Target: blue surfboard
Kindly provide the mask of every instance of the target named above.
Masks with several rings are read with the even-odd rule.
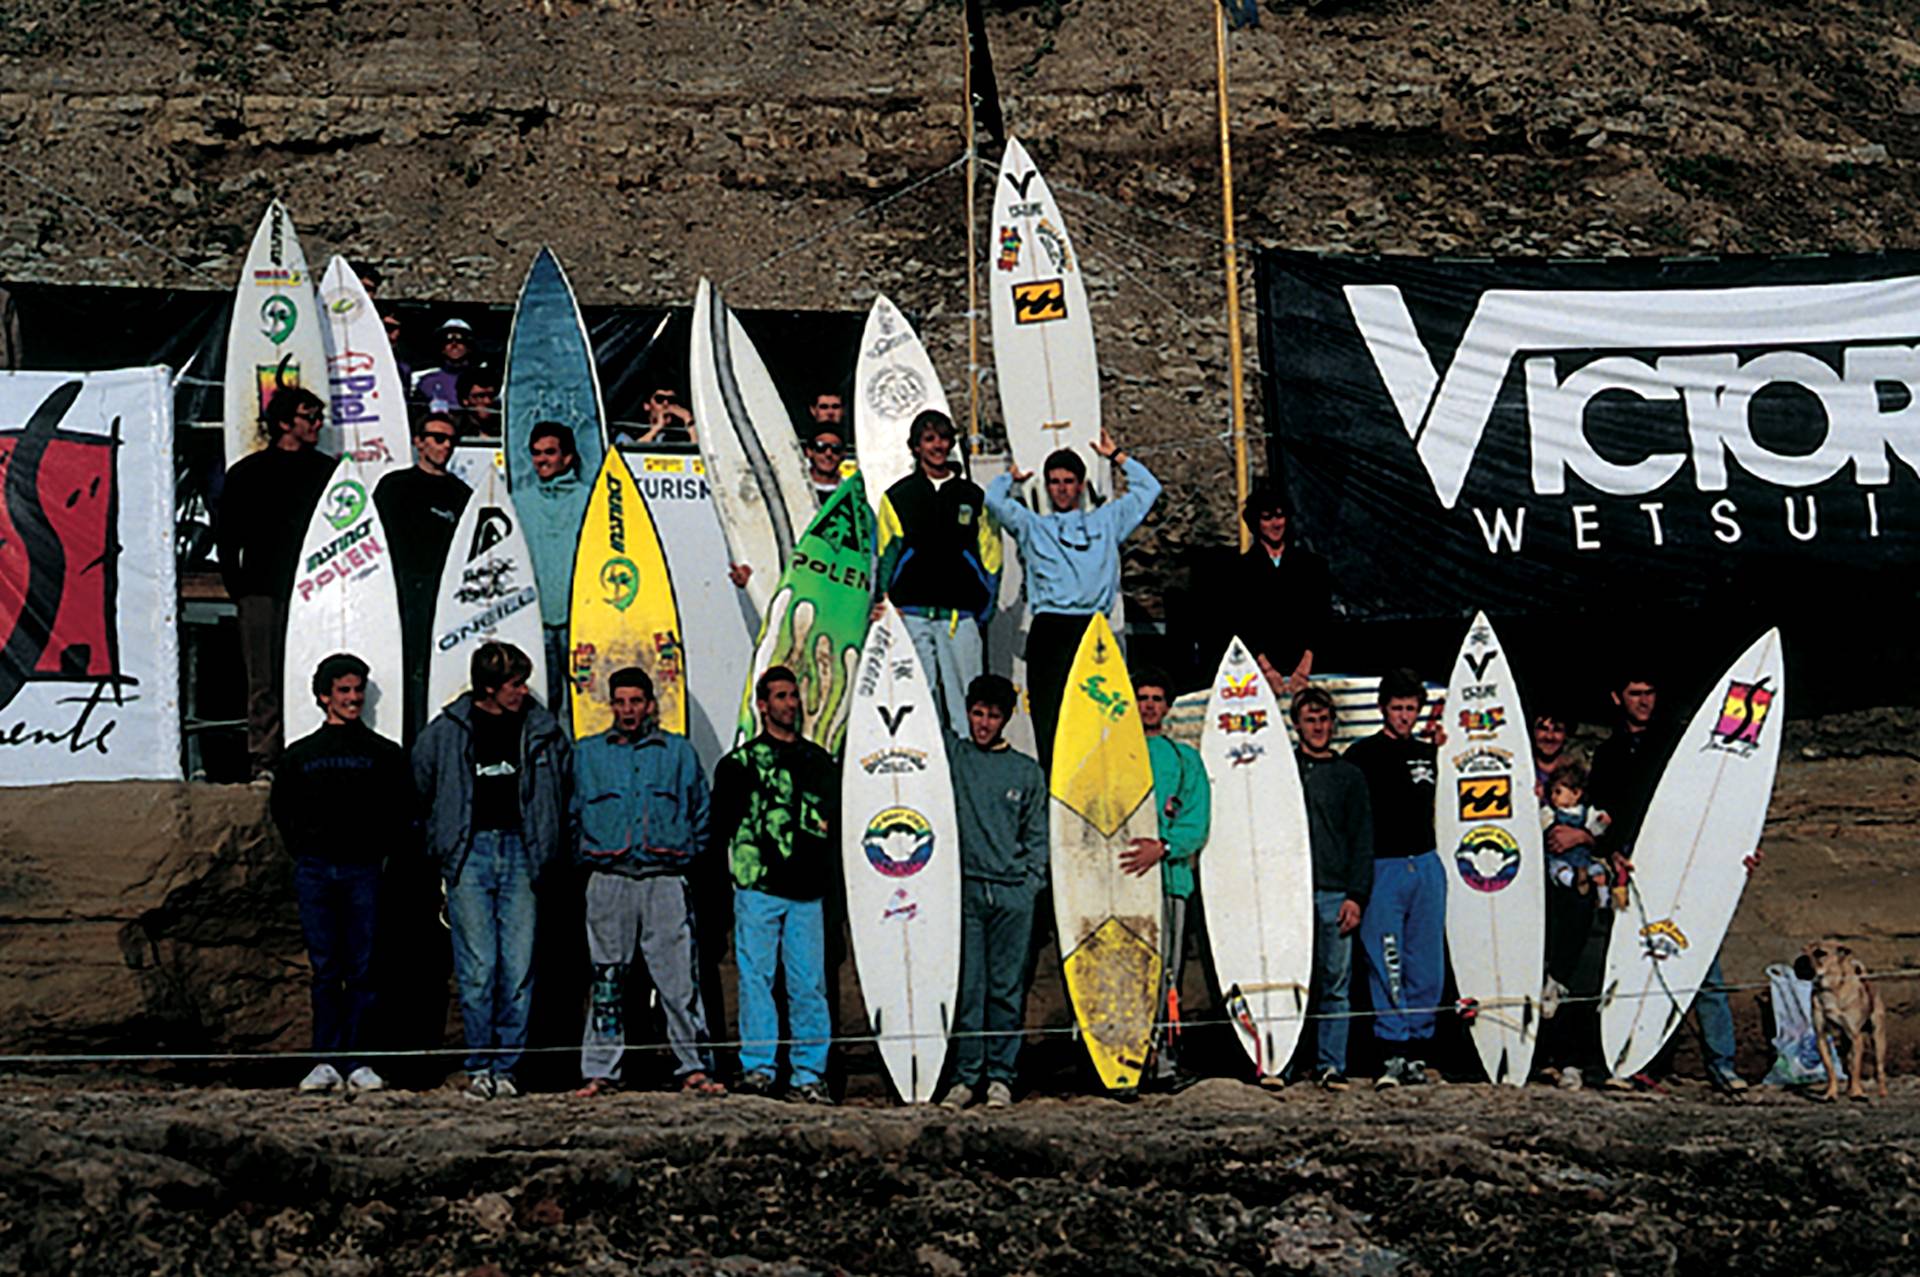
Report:
[[[509,487],[527,539],[540,600],[543,625],[566,626],[571,597],[571,579],[580,528],[604,454],[604,413],[592,350],[573,293],[557,257],[544,247],[532,262],[519,296],[507,350],[504,391],[505,439]],[[529,449],[535,426],[554,421],[573,430],[577,462],[571,470],[544,482],[536,474]]]

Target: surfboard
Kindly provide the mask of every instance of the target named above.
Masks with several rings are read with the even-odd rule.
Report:
[[[624,667],[639,666],[653,679],[659,727],[668,732],[687,735],[686,654],[672,577],[647,502],[619,450],[609,450],[598,473],[582,527],[573,578],[569,669],[573,730],[577,740],[606,730],[613,722],[608,677]]]
[[[1629,1077],[1645,1068],[1683,1018],[1717,954],[1748,880],[1744,859],[1757,848],[1766,817],[1785,723],[1785,672],[1780,633],[1774,628],[1755,641],[1730,667],[1689,720],[1654,791],[1634,846],[1629,907],[1615,914],[1599,1008],[1603,1058],[1616,1076]]]
[[[604,415],[600,387],[588,335],[563,268],[550,249],[542,248],[529,268],[518,299],[508,343],[504,391],[504,434],[509,484],[532,557],[544,626],[565,626],[572,595],[571,580],[580,527],[604,455]],[[573,430],[577,463],[572,471],[543,484],[535,473],[529,449],[534,426],[553,421]]]
[[[302,386],[325,398],[325,353],[313,279],[287,208],[277,199],[271,201],[256,231],[238,281],[227,340],[224,385],[225,452],[228,466],[266,444],[260,416],[276,389]]]
[[[372,493],[378,475],[348,458],[340,459],[311,516],[295,572],[288,610],[282,704],[285,738],[289,743],[319,728],[325,722],[312,690],[312,677],[320,660],[334,653],[353,653],[369,665],[363,722],[399,744],[404,730],[403,641],[393,565]]]
[[[885,295],[878,295],[870,309],[858,351],[855,374],[857,397],[853,426],[856,459],[865,479],[867,495],[876,512],[888,488],[914,471],[915,462],[908,449],[910,425],[921,412],[929,409],[950,415],[949,404],[929,355],[909,321]]]
[[[469,689],[472,652],[483,642],[497,640],[513,644],[528,655],[534,667],[527,683],[541,704],[548,704],[540,611],[530,552],[505,480],[503,460],[496,451],[494,460],[471,475],[472,495],[455,530],[437,591],[429,668],[427,709],[430,717]]]
[[[1280,1075],[1293,1053],[1303,1027],[1312,975],[1314,939],[1313,872],[1303,783],[1273,694],[1249,649],[1235,636],[1224,655],[1210,690],[1199,749],[1212,787],[1212,822],[1205,851],[1198,859],[1200,894],[1206,905],[1210,958],[1231,1022],[1259,1077]]]
[[[1119,853],[1134,837],[1158,837],[1151,766],[1128,672],[1105,616],[1091,619],[1070,669],[1056,735],[1050,780],[1050,848],[1055,917],[1068,992],[1094,1067],[1105,1087],[1119,1091],[1139,1086],[1151,1046],[1161,968],[1162,888],[1157,872],[1135,877],[1120,870]]]
[[[996,184],[988,256],[990,319],[997,388],[1013,461],[1022,470],[1038,472],[1052,450],[1072,447],[1086,462],[1090,489],[1101,497],[1112,491],[1111,466],[1091,448],[1101,431],[1101,391],[1093,328],[1081,266],[1062,216],[1046,182],[1019,140],[1009,137]],[[1045,498],[1029,492],[1030,505]]]
[[[746,588],[757,613],[764,617],[792,549],[815,515],[812,493],[789,414],[748,335],[704,277],[696,291],[690,352],[690,377],[698,443],[733,560],[754,568]]]
[[[736,745],[759,732],[753,683],[775,664],[791,667],[798,678],[803,714],[802,735],[838,755],[845,735],[850,710],[853,678],[867,633],[871,605],[875,526],[859,474],[847,477],[821,507],[798,542],[763,616],[750,675],[742,694]]]
[[[1476,613],[1459,650],[1447,693],[1448,741],[1440,750],[1434,809],[1435,843],[1448,874],[1446,897],[1448,950],[1459,996],[1480,1004],[1467,1029],[1490,1081],[1524,1087],[1529,1077],[1539,1023],[1539,995],[1544,979],[1546,877],[1528,723],[1503,646],[1484,613]]]
[[[851,700],[841,798],[843,874],[853,954],[863,997],[884,1065],[898,1095],[910,1104],[930,1102],[944,1063],[960,961],[961,883],[957,819],[943,732],[930,687],[898,613],[889,605],[867,633]]]
[[[318,292],[331,404],[318,446],[323,453],[351,458],[376,480],[387,470],[412,464],[411,429],[399,367],[381,318],[357,276],[344,258],[335,255],[329,262]]]

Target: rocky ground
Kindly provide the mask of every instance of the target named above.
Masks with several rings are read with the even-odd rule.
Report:
[[[1227,1079],[1130,1105],[1094,1098],[1031,1097],[1003,1114],[850,1106],[827,1110],[735,1097],[711,1102],[636,1093],[588,1103],[553,1096],[483,1104],[448,1092],[327,1099],[89,1078],[7,1082],[0,1104],[0,1272],[418,1274],[628,1273],[1294,1272],[1313,1273],[1911,1273],[1920,1218],[1920,1086],[1899,1079],[1892,1100],[1831,1106],[1777,1091],[1734,1102],[1694,1086],[1624,1098],[1465,1086],[1331,1095],[1300,1087],[1275,1096]]]

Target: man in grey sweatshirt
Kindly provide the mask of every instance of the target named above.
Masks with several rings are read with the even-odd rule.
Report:
[[[1323,689],[1309,687],[1296,694],[1289,709],[1300,745],[1296,757],[1305,792],[1314,883],[1315,923],[1313,991],[1309,1014],[1324,1017],[1317,1021],[1314,1078],[1324,1089],[1343,1090],[1348,1086],[1345,1074],[1349,1022],[1346,1018],[1354,932],[1358,927],[1372,884],[1373,842],[1372,810],[1366,780],[1359,768],[1333,752],[1334,705]]]
[[[975,678],[966,691],[969,737],[948,736],[946,742],[956,806],[963,883],[961,976],[952,1029],[955,1039],[953,1081],[942,1105],[961,1109],[972,1103],[984,1080],[988,1107],[1009,1105],[1024,1020],[1025,964],[1032,932],[1035,901],[1047,878],[1049,861],[1048,786],[1036,760],[1011,748],[1001,735],[1015,703],[1012,683],[991,673]]]

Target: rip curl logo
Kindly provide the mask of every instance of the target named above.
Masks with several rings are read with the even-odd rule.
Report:
[[[290,339],[298,324],[298,306],[284,294],[277,293],[264,300],[260,308],[261,332],[273,345],[280,346]]]
[[[1707,748],[1733,753],[1741,757],[1749,756],[1759,747],[1762,729],[1774,700],[1774,691],[1767,686],[1768,679],[1750,683],[1732,679],[1724,696],[1720,715],[1710,732]]]
[[[346,479],[332,484],[325,497],[325,517],[329,525],[336,530],[344,530],[358,520],[367,509],[368,499],[365,487],[356,480]]]
[[[638,595],[640,575],[636,565],[626,557],[614,557],[604,562],[598,575],[604,603],[618,611],[625,612],[633,603]]]

